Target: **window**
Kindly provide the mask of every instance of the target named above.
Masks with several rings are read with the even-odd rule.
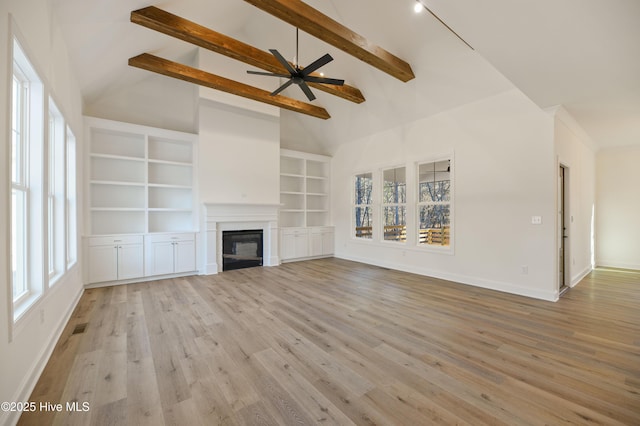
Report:
[[[48,145],[47,202],[48,246],[48,274],[50,287],[64,273],[66,265],[65,246],[66,233],[65,228],[65,157],[64,153],[65,145],[65,126],[63,117],[51,98],[49,104],[49,122]]]
[[[42,285],[44,276],[43,255],[42,245],[45,240],[43,233],[43,173],[44,166],[43,159],[43,86],[41,81],[17,40],[14,39],[11,104],[11,125],[12,129],[11,156],[11,261],[12,272],[11,277],[14,321],[39,297],[43,290]]]
[[[388,169],[383,171],[383,212],[384,240],[406,242],[406,170],[404,166],[398,168]]]
[[[418,165],[418,218],[419,222],[418,233],[418,244],[432,246],[450,246],[451,212],[452,189],[451,184],[451,159],[442,160]]]
[[[77,207],[76,158],[76,140],[74,135],[69,127],[67,127],[66,138],[66,230],[67,234],[66,243],[66,264],[68,270],[77,260]]]
[[[28,103],[28,79],[14,63],[12,90],[12,117],[11,174],[12,178],[11,183],[11,256],[13,295],[13,300],[15,304],[28,295],[27,276],[27,253],[26,249],[27,233],[28,191],[26,168],[28,164],[26,160],[27,141],[26,134],[26,126]]]
[[[372,196],[373,182],[372,173],[364,173],[355,176],[354,185],[354,202],[355,224],[355,238],[372,239]]]

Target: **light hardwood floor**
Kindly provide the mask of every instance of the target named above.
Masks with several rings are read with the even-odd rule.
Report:
[[[252,268],[203,277],[193,277],[87,290],[80,301],[31,397],[31,401],[90,403],[88,412],[37,412],[23,415],[19,424],[30,425],[219,425],[279,425],[324,424],[403,425],[455,424],[479,425],[640,424],[640,272],[596,270],[555,304],[336,259],[323,259],[268,268]],[[85,333],[72,334],[77,325],[86,323]]]

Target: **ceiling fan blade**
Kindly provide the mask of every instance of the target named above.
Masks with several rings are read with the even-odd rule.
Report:
[[[285,74],[281,74],[265,72],[254,71],[248,70],[247,73],[250,74],[267,76],[271,76],[285,78],[290,78],[290,75]]]
[[[308,76],[307,76],[303,78],[306,81],[315,83],[328,84],[341,86],[344,85],[344,80],[340,79],[326,78],[322,77]]]
[[[312,101],[317,98],[315,96],[312,92],[308,86],[303,80],[299,85],[300,87],[307,97],[309,101]]]
[[[285,68],[289,73],[293,75],[297,72],[291,65],[277,50],[273,49],[268,49]]]
[[[278,94],[288,87],[294,82],[292,81],[294,80],[290,79],[273,92],[272,91],[271,96],[274,96]]]
[[[330,54],[325,54],[325,55],[315,61],[304,68],[301,72],[303,76],[306,76],[328,63],[332,61],[333,59]]]

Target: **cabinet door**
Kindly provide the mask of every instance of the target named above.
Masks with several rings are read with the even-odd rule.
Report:
[[[284,260],[291,259],[295,257],[295,233],[283,232],[281,240],[281,259]]]
[[[155,275],[170,274],[174,272],[174,243],[170,241],[159,241],[155,242],[151,242],[147,247],[148,252],[147,271],[147,275],[150,276]]]
[[[321,237],[322,235],[322,255],[330,255],[334,253],[334,230],[327,230],[322,232]]]
[[[118,279],[128,279],[142,277],[144,274],[143,244],[125,244],[118,246]]]
[[[174,243],[175,267],[175,272],[177,273],[194,271],[196,268],[196,260],[195,241],[180,241]]]
[[[117,247],[114,243],[109,245],[97,246],[89,246],[89,283],[93,283],[117,280]]]
[[[324,254],[323,243],[323,234],[316,232],[312,231],[310,235],[310,256],[320,256]]]
[[[307,231],[299,231],[295,236],[295,257],[298,258],[305,257],[309,256],[309,235]]]

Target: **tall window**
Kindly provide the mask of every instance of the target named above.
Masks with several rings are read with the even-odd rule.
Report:
[[[65,229],[65,183],[65,157],[64,153],[65,145],[65,130],[64,119],[52,99],[49,99],[48,163],[47,184],[48,189],[47,193],[48,243],[48,267],[49,285],[53,284],[64,271],[66,266],[65,245],[66,234]]]
[[[451,159],[442,160],[418,165],[418,217],[419,221],[418,238],[419,245],[442,246],[450,246],[451,214]]]
[[[67,268],[70,268],[77,260],[77,191],[76,174],[76,140],[74,135],[69,127],[67,127],[66,138],[66,230],[67,234],[66,259]]]
[[[357,238],[372,239],[372,198],[373,182],[372,173],[364,173],[355,176],[354,183],[354,202],[355,224],[355,237]]]
[[[11,280],[14,307],[14,319],[18,318],[42,292],[44,262],[42,246],[46,239],[42,232],[43,206],[43,139],[43,86],[41,81],[17,40],[13,41],[13,62],[11,104],[11,125],[12,129],[11,158],[11,262],[12,271]]]
[[[402,242],[406,241],[406,170],[404,166],[398,168],[388,169],[383,171],[383,206],[384,240],[391,241],[398,241]]]
[[[27,176],[28,158],[27,152],[28,148],[27,129],[29,90],[28,79],[14,61],[12,92],[12,117],[11,174],[12,178],[11,185],[11,255],[13,300],[16,304],[27,295],[29,291],[27,284],[28,275],[27,270],[27,219],[29,192]]]

